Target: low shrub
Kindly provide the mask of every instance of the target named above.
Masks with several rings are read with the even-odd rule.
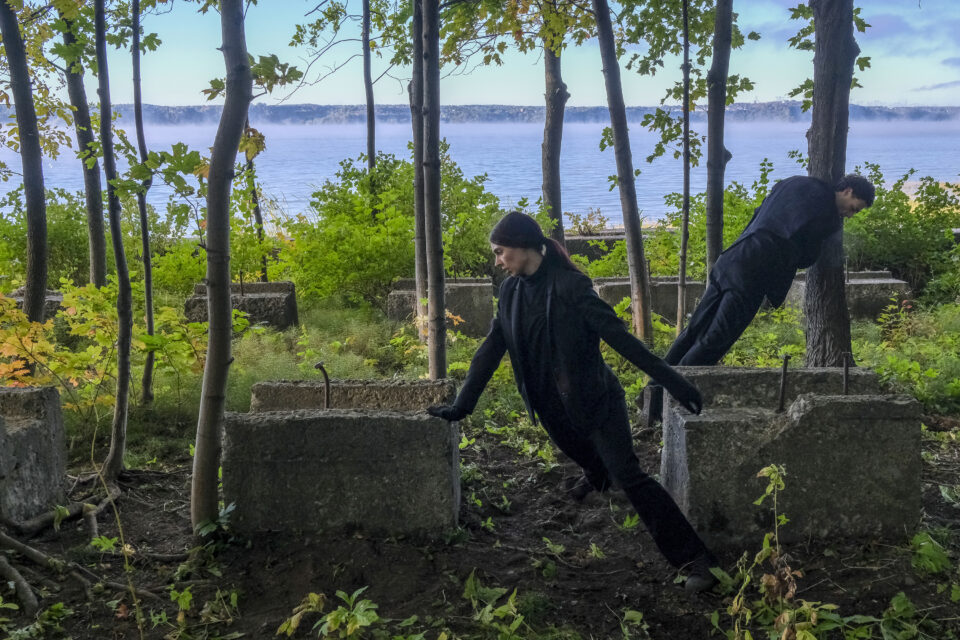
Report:
[[[942,184],[929,177],[920,178],[918,187],[912,199],[905,189],[907,182],[915,173],[912,169],[888,187],[877,165],[867,164],[868,176],[877,189],[874,205],[846,222],[844,240],[845,250],[851,270],[890,269],[896,277],[907,281],[915,293],[923,293],[930,279],[953,272],[956,280],[957,265],[950,257],[955,244],[951,228],[960,227],[960,184]],[[945,294],[943,280],[932,293]]]

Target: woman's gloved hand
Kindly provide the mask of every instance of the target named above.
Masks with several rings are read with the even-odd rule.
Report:
[[[468,412],[461,408],[455,405],[434,405],[427,408],[428,414],[450,421],[457,421],[461,420],[468,415]]]
[[[670,385],[665,385],[666,390],[686,409],[692,413],[696,414],[700,414],[703,406],[703,402],[701,394],[698,389],[682,377],[678,376],[678,379],[671,381]]]

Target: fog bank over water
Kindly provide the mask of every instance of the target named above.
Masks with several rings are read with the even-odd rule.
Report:
[[[276,200],[287,216],[307,210],[311,194],[326,180],[334,178],[341,160],[358,157],[366,149],[364,124],[310,125],[258,124],[254,119],[253,124],[266,135],[266,149],[256,160],[259,180],[266,195]],[[534,203],[540,196],[542,123],[473,123],[442,124],[441,135],[450,143],[450,154],[467,176],[487,174],[487,188],[499,197],[504,208],[513,207],[523,197]],[[851,121],[846,164],[849,172],[867,162],[878,164],[890,183],[912,168],[917,170],[914,179],[928,175],[942,181],[960,182],[960,119],[933,121]],[[618,191],[610,189],[609,176],[616,172],[613,150],[599,151],[599,142],[604,123],[567,123],[564,128],[561,173],[564,211],[582,214],[597,208],[615,225],[621,221]],[[758,176],[760,163],[765,157],[773,162],[774,179],[805,172],[787,153],[798,149],[806,156],[806,122],[767,121],[730,122],[727,127],[725,145],[734,155],[727,166],[726,179],[750,185]],[[642,171],[636,182],[639,205],[646,220],[661,218],[667,211],[663,196],[682,189],[682,163],[670,155],[648,164],[645,160],[658,138],[634,122],[630,130],[634,165]],[[173,143],[182,142],[208,156],[215,134],[216,124],[147,127],[146,138],[150,150],[169,150]],[[74,191],[82,189],[82,168],[69,149],[57,161],[45,160],[44,170],[47,188],[59,187]],[[377,149],[402,157],[409,157],[410,128],[408,124],[381,124],[377,129]],[[692,192],[705,190],[705,161],[691,171]],[[149,202],[162,210],[170,192],[159,184],[150,191]],[[19,172],[19,156],[3,150],[0,159]],[[0,183],[2,194],[18,186],[18,180]],[[130,119],[122,119],[119,126],[132,126]],[[705,134],[705,125],[692,127]]]

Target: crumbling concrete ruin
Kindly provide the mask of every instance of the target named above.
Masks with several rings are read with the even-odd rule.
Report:
[[[889,271],[864,271],[862,272],[849,272],[846,276],[846,294],[847,304],[851,318],[874,320],[888,307],[892,304],[899,306],[912,295],[909,285],[903,280],[895,279]],[[804,273],[799,273],[787,294],[786,303],[804,312],[806,285]]]
[[[23,522],[63,502],[63,486],[66,456],[64,431],[59,394],[53,387],[12,388],[0,387],[0,517],[15,522]]]
[[[726,367],[679,367],[680,371],[703,392],[705,410],[699,416],[690,414],[665,395],[661,481],[705,540],[718,547],[756,543],[774,524],[772,500],[759,507],[753,503],[766,487],[766,480],[756,478],[759,469],[775,463],[786,468],[786,488],[779,497],[775,508],[790,520],[779,532],[783,542],[828,537],[879,537],[900,541],[920,520],[920,416],[918,403],[908,396],[883,394],[873,372],[851,368],[845,395],[842,369],[789,369],[781,405],[781,371],[777,369],[741,369]]]
[[[658,276],[650,278],[651,290],[651,310],[665,318],[676,319],[677,308],[679,279],[675,276]],[[626,298],[631,297],[630,283],[629,279],[621,278],[594,278],[594,287],[599,297],[612,306],[616,305]],[[692,312],[705,290],[705,283],[696,281],[686,281],[685,286],[686,307],[688,312]]]
[[[298,324],[298,311],[294,284],[288,281],[231,283],[231,302],[232,308],[246,313],[251,324],[263,324],[281,330]],[[197,283],[193,296],[185,301],[185,315],[190,322],[206,322],[208,313],[206,285]]]
[[[456,318],[448,319],[447,327],[472,337],[483,337],[488,333],[494,314],[494,284],[490,278],[446,279],[444,290],[444,301],[447,311]],[[412,322],[416,314],[416,302],[415,285],[413,279],[402,279],[397,281],[387,300],[387,317],[393,320],[403,322]]]
[[[223,459],[223,489],[225,501],[237,505],[233,524],[239,531],[334,531],[354,528],[381,535],[436,534],[456,527],[460,503],[459,462],[459,430],[457,424],[429,416],[423,409],[430,404],[451,403],[456,393],[452,380],[435,381],[331,381],[331,409],[323,409],[325,399],[324,383],[310,381],[261,383],[254,386],[251,414],[226,414]]]
[[[625,234],[620,231],[609,231],[591,235],[564,235],[565,247],[570,255],[581,255],[592,261],[599,259],[612,250],[616,242],[625,240]]]

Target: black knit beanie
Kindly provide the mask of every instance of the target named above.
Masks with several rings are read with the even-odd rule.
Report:
[[[490,243],[508,247],[539,249],[545,243],[546,239],[538,223],[530,216],[517,211],[513,211],[505,215],[497,224],[491,232],[490,237]]]

